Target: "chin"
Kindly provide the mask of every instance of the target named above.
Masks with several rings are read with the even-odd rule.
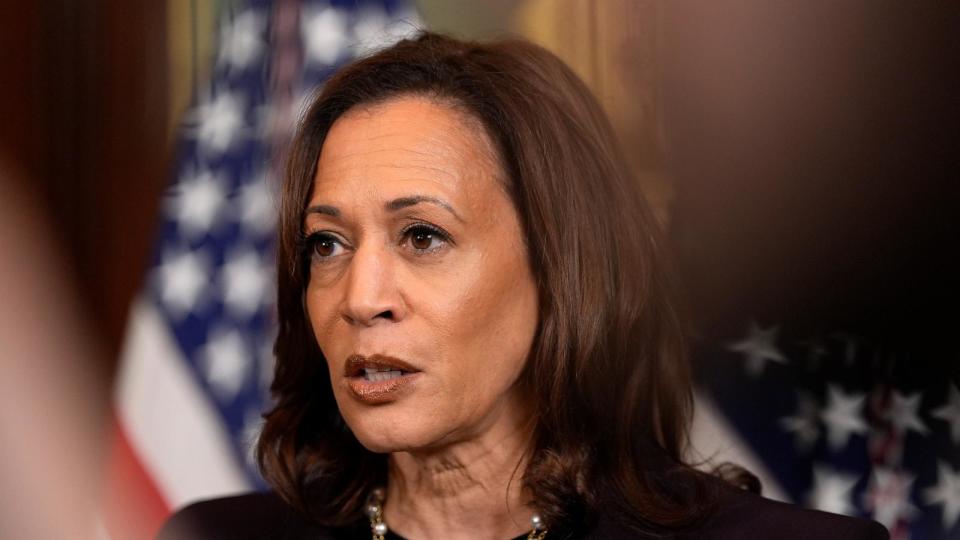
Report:
[[[421,425],[415,425],[415,421],[423,416],[421,414],[409,413],[403,414],[401,410],[393,414],[383,411],[380,407],[361,411],[354,410],[344,414],[344,419],[358,441],[369,451],[377,453],[388,453],[406,451],[412,451],[433,446],[438,438],[433,431]]]

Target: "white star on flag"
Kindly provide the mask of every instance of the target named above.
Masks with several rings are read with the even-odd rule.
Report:
[[[835,451],[841,450],[848,442],[851,434],[865,434],[869,428],[862,417],[860,412],[865,398],[864,394],[859,393],[845,394],[840,387],[830,384],[828,388],[828,401],[825,409],[821,412],[820,417],[827,429],[827,438],[830,448]]]
[[[333,65],[341,55],[348,41],[347,24],[347,15],[340,10],[332,7],[326,7],[318,11],[308,9],[302,14],[301,23],[301,32],[304,43],[305,54],[307,63],[317,63],[327,65]]]
[[[210,341],[204,346],[201,360],[204,367],[204,375],[220,402],[229,403],[236,397],[243,385],[250,366],[249,356],[247,352],[247,345],[242,336],[237,330],[221,330],[212,332]]]
[[[219,47],[219,62],[235,70],[242,70],[247,68],[262,55],[265,45],[263,37],[266,26],[266,18],[262,13],[252,10],[246,10],[235,17],[231,23],[222,25]]]
[[[960,471],[953,471],[947,462],[938,461],[938,480],[936,486],[926,489],[924,493],[925,502],[929,505],[942,505],[942,517],[944,529],[948,531],[953,528],[960,516]]]
[[[884,467],[878,467],[873,470],[867,490],[864,494],[864,507],[873,512],[873,518],[891,531],[900,520],[909,521],[917,514],[918,510],[910,501],[910,495],[915,476],[905,472],[897,471]]]
[[[795,434],[795,444],[799,451],[804,452],[809,451],[817,441],[820,430],[818,425],[819,417],[819,410],[817,402],[806,393],[798,393],[798,410],[795,416],[780,418],[780,424],[784,430]]]
[[[242,224],[245,230],[261,236],[272,232],[275,224],[275,216],[279,213],[276,206],[274,193],[268,184],[269,173],[265,172],[256,176],[255,180],[245,183],[241,188],[237,199],[238,213]]]
[[[231,253],[227,255],[222,271],[223,302],[232,315],[239,317],[248,317],[254,314],[262,304],[270,299],[270,295],[268,291],[270,283],[269,274],[262,257],[255,250],[250,249]]]
[[[225,202],[225,182],[223,178],[206,169],[189,171],[183,176],[175,187],[175,191],[170,203],[170,212],[176,221],[179,229],[185,236],[191,239],[195,239],[204,234],[209,232]]]
[[[217,156],[230,149],[235,142],[245,131],[244,100],[240,94],[222,90],[212,101],[199,106],[195,112],[199,120],[197,135],[200,146],[204,152]]]
[[[195,309],[199,299],[209,282],[209,263],[203,253],[187,250],[179,252],[168,251],[164,253],[162,261],[156,270],[158,279],[161,299],[174,317],[183,318]]]
[[[729,345],[728,350],[744,354],[746,358],[745,368],[748,375],[756,377],[762,373],[767,361],[771,361],[782,364],[787,364],[787,359],[776,346],[776,342],[779,326],[773,326],[767,329],[762,329],[752,320],[749,326],[748,335],[745,339]]]
[[[353,28],[354,44],[355,49],[353,53],[356,58],[365,56],[391,43],[390,37],[386,32],[389,21],[385,13],[380,9],[372,9],[364,12]]]
[[[415,11],[406,12],[398,18],[390,18],[382,9],[371,9],[361,13],[357,22],[353,27],[354,57],[359,58],[374,53],[416,33],[418,28],[421,24]]]
[[[905,433],[909,430],[915,431],[921,434],[926,435],[929,431],[918,417],[918,409],[920,405],[921,394],[917,393],[906,396],[894,390],[892,396],[892,402],[888,413],[888,417],[895,430],[899,433]]]
[[[950,383],[948,402],[942,406],[932,411],[931,415],[949,423],[952,443],[956,445],[960,445],[960,391],[954,383]]]
[[[813,487],[808,498],[810,506],[816,509],[839,514],[850,515],[856,515],[856,510],[851,499],[852,491],[858,480],[857,476],[836,471],[830,467],[816,464],[813,471]]]

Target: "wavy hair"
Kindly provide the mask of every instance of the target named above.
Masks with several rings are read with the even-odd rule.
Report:
[[[425,32],[339,70],[317,93],[301,119],[289,152],[281,198],[278,252],[279,333],[275,345],[274,407],[268,412],[256,452],[263,476],[285,500],[324,525],[343,525],[360,519],[367,492],[387,481],[387,456],[367,451],[350,432],[336,406],[324,357],[314,337],[303,303],[310,270],[299,246],[303,218],[323,141],[334,122],[349,109],[407,95],[425,96],[456,107],[481,123],[498,151],[511,200],[520,218],[538,291],[540,323],[520,382],[534,398],[534,434],[521,481],[535,495],[538,511],[550,526],[574,530],[592,522],[601,507],[618,512],[633,529],[644,531],[674,530],[698,523],[716,504],[711,482],[683,461],[692,413],[692,385],[682,324],[657,224],[624,160],[605,114],[586,86],[556,55],[525,41],[470,42]]]

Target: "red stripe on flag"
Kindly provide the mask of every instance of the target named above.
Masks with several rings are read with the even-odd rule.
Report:
[[[105,473],[104,498],[103,504],[104,524],[112,540],[135,540],[155,538],[170,511],[154,482],[141,463],[114,416],[112,441]]]

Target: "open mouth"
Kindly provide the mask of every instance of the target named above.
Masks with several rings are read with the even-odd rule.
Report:
[[[364,402],[372,404],[385,403],[397,399],[402,395],[410,390],[411,386],[422,372],[406,362],[396,358],[383,355],[373,355],[369,357],[364,357],[360,355],[352,355],[346,361],[344,382],[356,398]]]
[[[366,357],[359,355],[352,355],[346,360],[345,375],[351,378],[357,378],[369,381],[383,381],[420,371],[405,361],[384,355],[373,355]]]
[[[411,373],[408,371],[386,368],[364,368],[363,372],[357,375],[367,381],[384,381],[400,377],[405,374]]]

